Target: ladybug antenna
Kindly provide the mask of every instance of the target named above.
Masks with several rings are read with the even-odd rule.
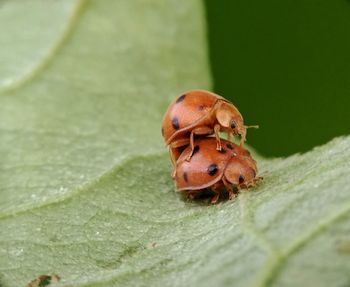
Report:
[[[259,125],[252,125],[248,126],[244,126],[246,129],[251,128],[253,128],[258,129],[259,127]]]

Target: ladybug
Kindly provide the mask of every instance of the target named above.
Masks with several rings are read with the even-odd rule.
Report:
[[[211,189],[215,194],[211,201],[212,203],[216,203],[219,198],[221,189],[225,187],[229,194],[229,200],[235,197],[234,187],[238,190],[252,186],[255,186],[259,178],[256,177],[257,170],[257,166],[255,161],[247,150],[240,146],[223,139],[221,140],[222,147],[221,151],[216,149],[216,140],[213,136],[195,140],[193,152],[189,146],[184,150],[178,159],[176,165],[176,169],[175,180],[177,192],[188,191],[188,195],[195,195],[200,193],[207,189]],[[191,160],[187,162],[187,157],[192,152]]]
[[[246,138],[246,127],[243,122],[243,117],[235,106],[230,102],[222,97],[208,91],[202,90],[191,90],[176,98],[169,106],[163,119],[162,128],[162,133],[165,143],[170,146],[170,154],[174,166],[176,159],[175,149],[191,144],[191,151],[187,156],[189,161],[193,152],[195,135],[209,135],[214,133],[216,138],[217,144],[216,149],[220,150],[222,146],[219,132],[222,131],[228,133],[228,140],[233,135],[239,135],[241,139],[240,143],[242,146]]]

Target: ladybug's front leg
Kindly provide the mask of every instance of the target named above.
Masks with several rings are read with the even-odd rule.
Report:
[[[173,166],[172,177],[174,179],[176,175],[176,162],[179,157],[180,156],[183,149],[180,148],[187,146],[185,145],[188,145],[189,141],[188,139],[180,139],[171,143],[169,147],[169,151],[171,160]]]
[[[215,194],[213,198],[211,199],[211,203],[214,204],[216,204],[220,196],[220,191],[222,187],[222,183],[218,182],[214,184],[211,188],[211,189]]]
[[[236,193],[233,191],[233,187],[232,186],[225,178],[224,176],[222,179],[222,180],[224,184],[229,196],[229,200],[231,200],[236,197]]]
[[[220,151],[222,150],[220,135],[219,136],[220,128],[221,128],[219,124],[216,124],[214,127],[214,131],[217,142],[217,147],[216,149]]]
[[[174,153],[175,148],[171,148],[170,146],[169,151],[169,152],[173,168],[171,175],[173,179],[175,179],[176,173],[176,157]]]
[[[243,132],[242,130],[240,142],[240,145],[242,148],[246,140],[246,128]]]

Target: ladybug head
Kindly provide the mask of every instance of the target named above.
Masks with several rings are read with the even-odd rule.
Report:
[[[244,125],[242,116],[235,106],[231,103],[224,101],[222,101],[221,105],[219,105],[216,111],[216,118],[218,122],[223,128],[224,131],[230,132],[236,135],[238,134],[239,135],[245,140],[246,131],[246,127]]]
[[[256,172],[256,168],[254,160],[249,158],[245,158],[233,157],[226,168],[224,175],[225,177],[230,183],[239,187],[247,187],[251,185],[255,182]]]

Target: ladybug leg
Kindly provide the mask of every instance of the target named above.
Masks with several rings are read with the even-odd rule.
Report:
[[[216,204],[219,198],[220,194],[221,184],[218,183],[214,184],[211,188],[211,189],[215,194],[213,198],[211,199],[211,203],[214,204]]]
[[[171,148],[169,148],[169,152],[173,168],[171,175],[173,179],[175,178],[176,174],[176,161],[173,149]]]
[[[190,136],[190,141],[191,151],[187,158],[186,157],[186,161],[189,161],[191,158],[193,154],[194,148],[194,130],[192,130]]]
[[[217,124],[214,127],[214,131],[217,142],[217,147],[216,149],[220,151],[222,150],[221,142],[219,133],[220,131],[220,126],[221,125]]]
[[[171,144],[169,147],[169,152],[171,160],[173,166],[173,170],[171,175],[173,179],[175,178],[176,174],[176,162],[178,158],[181,154],[181,150],[180,147],[182,147],[188,144],[190,140],[186,139],[181,139],[171,143]]]
[[[253,181],[250,186],[254,187],[258,186],[256,185],[259,184],[260,181],[263,180],[263,177],[257,177],[253,179]]]
[[[245,128],[241,135],[240,144],[240,145],[242,148],[246,140],[246,130]]]
[[[193,154],[194,148],[194,135],[204,135],[211,134],[213,130],[211,128],[207,127],[198,127],[191,131],[190,138],[191,153],[188,156],[186,160],[187,161],[189,161],[191,158]]]
[[[187,194],[187,199],[192,200],[193,200],[197,197],[200,192],[197,190],[193,191],[189,191]]]
[[[252,180],[248,185],[247,183],[247,188],[252,187],[256,187],[263,178],[264,177],[259,177],[261,176],[257,177],[253,179]]]
[[[236,197],[236,193],[233,191],[233,187],[232,186],[225,178],[224,176],[222,179],[222,180],[229,195],[229,200],[231,200]]]

